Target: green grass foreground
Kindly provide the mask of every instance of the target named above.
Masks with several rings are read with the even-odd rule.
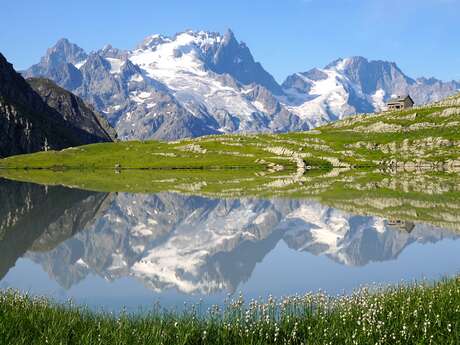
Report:
[[[291,297],[280,300],[270,298],[266,301],[250,301],[245,303],[242,297],[229,301],[224,308],[212,307],[205,313],[194,307],[181,314],[170,314],[163,312],[152,312],[146,315],[132,315],[124,314],[117,316],[92,312],[76,307],[55,304],[43,298],[34,298],[9,291],[0,294],[0,343],[5,344],[174,344],[358,344],[432,344],[455,345],[460,343],[460,276],[430,285],[426,283],[374,289],[362,289],[349,296],[330,297],[320,293]]]

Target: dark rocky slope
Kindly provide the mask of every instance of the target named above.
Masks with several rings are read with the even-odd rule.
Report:
[[[96,114],[77,97],[55,85],[50,81],[43,79],[36,79],[31,81],[33,87],[19,74],[15,71],[12,65],[0,53],[0,158],[12,155],[34,152],[49,149],[58,149],[98,142],[108,142],[113,140],[114,133],[105,120]]]
[[[110,141],[116,138],[116,131],[109,124],[106,118],[102,116],[80,98],[58,86],[51,80],[43,78],[31,78],[26,80],[32,87],[42,98],[46,104],[61,114],[64,119],[73,124],[80,129],[97,136],[101,138],[105,138]]]

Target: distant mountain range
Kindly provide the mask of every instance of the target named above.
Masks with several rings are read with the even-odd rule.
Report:
[[[167,140],[211,134],[243,132],[281,132],[307,129],[357,113],[380,111],[391,96],[409,93],[417,104],[433,102],[457,92],[460,87],[459,81],[444,82],[431,78],[412,79],[407,76],[393,63],[382,61],[369,61],[361,56],[336,60],[322,69],[316,69],[291,75],[280,85],[253,57],[248,47],[236,39],[234,33],[229,30],[225,34],[187,31],[171,37],[157,35],[149,36],[134,49],[127,51],[107,46],[97,51],[89,53],[65,39],[59,40],[54,47],[50,48],[40,62],[23,72],[26,77],[47,77],[81,97],[102,112],[116,129],[121,139],[163,139]]]
[[[385,109],[386,102],[393,96],[410,94],[417,105],[432,103],[458,92],[460,88],[460,82],[453,81],[445,82],[432,78],[420,78],[415,80],[405,75],[395,63],[383,61],[370,61],[362,57],[351,57],[334,61],[323,69],[313,69],[307,72],[290,75],[282,85],[286,96],[286,103],[292,105],[288,108],[301,117],[309,119],[316,126],[331,121],[341,119],[348,114],[379,112]]]
[[[37,78],[26,81],[13,68],[0,53],[0,158],[12,155],[52,149],[62,149],[68,147],[98,142],[111,141],[117,135],[105,118],[96,113],[79,98],[46,79]]]

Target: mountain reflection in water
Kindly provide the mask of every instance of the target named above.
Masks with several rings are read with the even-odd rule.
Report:
[[[18,259],[24,257],[38,264],[64,289],[69,289],[94,274],[111,282],[126,277],[140,281],[149,289],[156,292],[174,290],[189,294],[210,294],[220,292],[233,292],[250,279],[257,264],[262,262],[266,256],[281,244],[294,251],[308,255],[323,256],[341,265],[362,267],[371,263],[395,260],[411,243],[434,243],[446,239],[457,240],[460,234],[453,230],[442,229],[426,224],[394,219],[355,215],[308,200],[275,199],[263,200],[253,198],[233,199],[217,199],[168,193],[151,194],[105,193],[0,180],[0,281],[12,269]]]

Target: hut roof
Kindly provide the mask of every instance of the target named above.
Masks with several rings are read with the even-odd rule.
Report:
[[[402,96],[398,96],[389,100],[387,104],[396,104],[404,102],[408,99],[414,104],[415,103],[411,97],[409,96],[411,95],[406,95]]]

